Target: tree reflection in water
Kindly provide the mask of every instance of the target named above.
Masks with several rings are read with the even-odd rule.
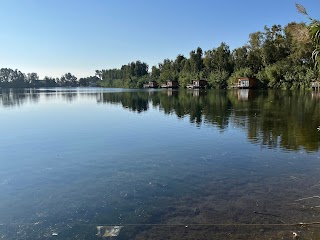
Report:
[[[297,151],[300,149],[304,149],[308,151],[319,151],[320,138],[317,129],[320,124],[320,109],[319,105],[320,99],[317,93],[307,91],[303,92],[293,91],[274,91],[232,90],[228,91],[224,90],[212,90],[208,91],[194,90],[181,90],[147,91],[143,90],[129,91],[111,91],[107,92],[67,90],[63,91],[55,89],[38,90],[36,89],[26,89],[14,90],[10,89],[1,91],[0,104],[3,107],[20,107],[27,102],[34,104],[39,102],[41,95],[48,101],[58,98],[68,102],[76,101],[79,98],[93,98],[99,103],[119,104],[126,109],[138,113],[148,111],[150,107],[157,108],[166,115],[174,114],[179,118],[189,118],[190,122],[199,126],[204,125],[211,125],[223,131],[231,126],[246,130],[248,139],[252,143],[261,145],[270,148],[280,148]]]

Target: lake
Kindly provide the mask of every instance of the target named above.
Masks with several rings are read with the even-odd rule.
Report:
[[[310,223],[320,222],[320,133],[317,129],[320,124],[320,95],[316,92],[231,90],[227,91],[210,90],[202,91],[140,90],[89,88],[55,88],[41,89],[0,90],[0,239],[101,239],[106,228],[98,230],[97,226],[122,226],[116,239],[292,239],[293,231],[306,239],[317,239],[320,235],[320,225]]]

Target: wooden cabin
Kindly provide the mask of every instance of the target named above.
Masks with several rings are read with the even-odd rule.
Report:
[[[178,81],[174,80],[173,81],[171,80],[167,80],[166,83],[161,85],[161,88],[169,88],[174,89],[179,88],[179,84]]]
[[[199,80],[194,80],[193,79],[192,84],[188,84],[187,87],[187,88],[192,89],[202,89],[207,88],[208,84],[207,80],[201,79]]]
[[[319,91],[320,89],[320,82],[319,81],[315,81],[311,83],[311,86],[313,90]]]
[[[207,80],[201,79],[199,80],[193,80],[193,84],[194,88],[200,88],[198,89],[207,88],[208,82],[207,84]]]
[[[144,88],[158,88],[158,85],[156,81],[151,81],[148,83],[143,85]]]
[[[158,88],[158,83],[155,81],[151,81],[148,83],[149,87],[150,88]]]
[[[253,88],[257,87],[257,80],[253,78],[243,77],[242,77],[238,79],[238,84],[236,86],[237,88],[241,88],[243,89],[248,88],[246,89]]]
[[[172,80],[167,80],[167,84],[166,82],[168,88],[170,88],[174,89],[179,88],[179,82],[176,80],[174,80],[170,81]]]

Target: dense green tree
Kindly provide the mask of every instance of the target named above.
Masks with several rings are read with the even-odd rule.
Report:
[[[214,51],[213,57],[212,60],[213,69],[222,72],[220,71],[225,71],[229,73],[229,74],[232,72],[233,68],[231,61],[232,60],[230,51],[229,46],[225,43],[221,43],[221,45],[217,48]]]
[[[199,46],[195,52],[194,50],[190,52],[190,63],[191,71],[194,73],[198,73],[202,70],[203,66],[203,61],[202,57],[203,53],[202,49]]]
[[[165,82],[167,80],[174,80],[176,79],[175,75],[178,73],[174,70],[174,62],[172,60],[166,59],[162,62],[164,63],[159,64],[160,74],[160,78],[159,78],[161,82]]]
[[[316,68],[319,64],[320,58],[319,54],[320,52],[320,21],[314,19],[309,16],[306,10],[302,5],[298,4],[296,4],[296,6],[299,12],[307,16],[311,22],[310,26],[309,27],[309,31],[310,37],[312,41],[313,45],[313,50],[312,57],[315,63]]]
[[[305,65],[311,68],[312,66],[312,62],[310,57],[312,54],[313,49],[312,46],[312,42],[309,33],[308,29],[305,23],[298,23],[292,22],[287,25],[284,29],[287,44],[290,51],[290,53],[289,57],[292,62],[294,62],[294,64],[298,64]]]
[[[210,73],[207,79],[208,79],[209,86],[216,89],[223,89],[227,87],[227,81],[229,77],[229,72],[228,72],[224,70],[217,70]]]
[[[262,42],[263,34],[260,32],[254,32],[256,33],[251,33],[249,36],[248,54],[247,61],[247,66],[251,68],[252,69],[254,73],[258,73],[262,68],[263,67],[262,50]]]
[[[60,85],[63,86],[77,86],[77,78],[73,75],[71,73],[67,73],[63,75],[60,79]]]
[[[148,81],[149,74],[148,71],[148,66],[145,62],[135,61],[137,62],[132,62],[126,65],[121,65],[123,66],[119,69],[115,69],[101,70],[102,71],[96,70],[96,76],[98,76],[101,80],[99,83],[100,86],[105,87],[119,87],[132,88],[136,88],[141,85],[142,86],[141,84],[142,78],[144,82]]]
[[[263,43],[261,48],[262,50],[261,55],[262,53],[262,61],[265,67],[266,66],[270,65],[285,58],[289,55],[289,49],[287,49],[285,38],[282,28],[280,25],[274,25],[270,28],[269,29],[266,25],[265,27],[265,31],[263,35]]]
[[[56,87],[57,85],[57,83],[56,79],[51,77],[45,76],[44,79],[45,83],[44,86],[49,87]]]
[[[100,81],[100,79],[96,76],[89,76],[91,77],[80,78],[79,81],[79,85],[84,87],[89,86],[97,86],[98,81]]]
[[[25,74],[20,71],[16,69],[13,73],[11,80],[11,86],[14,87],[28,87],[28,82],[26,74]]]
[[[248,62],[248,57],[249,51],[247,46],[245,46],[237,48],[232,51],[232,61],[234,69],[234,71],[236,71],[243,68],[249,67]]]
[[[29,73],[27,74],[27,78],[26,80],[29,85],[34,87],[36,86],[39,79],[39,75],[38,77],[37,73]]]
[[[161,71],[160,70],[158,67],[154,66],[152,67],[151,78],[154,80],[158,80],[160,76]]]
[[[184,63],[186,59],[183,55],[179,54],[176,58],[173,64],[173,68],[175,72],[179,73],[183,70],[184,64]]]

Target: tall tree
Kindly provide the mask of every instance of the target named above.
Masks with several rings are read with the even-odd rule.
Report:
[[[248,47],[246,46],[241,47],[237,48],[232,51],[232,60],[234,65],[234,69],[235,71],[240,69],[248,67]]]
[[[193,73],[197,73],[201,71],[203,67],[203,61],[202,57],[203,53],[202,49],[199,46],[195,52],[194,50],[190,52],[190,62],[191,70]]]
[[[65,74],[60,78],[60,82],[61,86],[76,86],[77,84],[77,78],[73,75],[71,73],[67,73]]]
[[[314,61],[316,66],[318,66],[320,59],[319,52],[320,54],[320,21],[315,19],[311,18],[307,12],[307,10],[301,5],[296,3],[296,7],[298,11],[306,16],[311,20],[311,25],[310,23],[309,29],[311,37],[314,47],[313,54],[312,52],[312,57]]]
[[[30,83],[30,86],[35,87],[37,84],[37,80],[38,82],[39,78],[38,74],[33,72],[34,73],[28,73],[27,76],[27,81],[29,85]]]

